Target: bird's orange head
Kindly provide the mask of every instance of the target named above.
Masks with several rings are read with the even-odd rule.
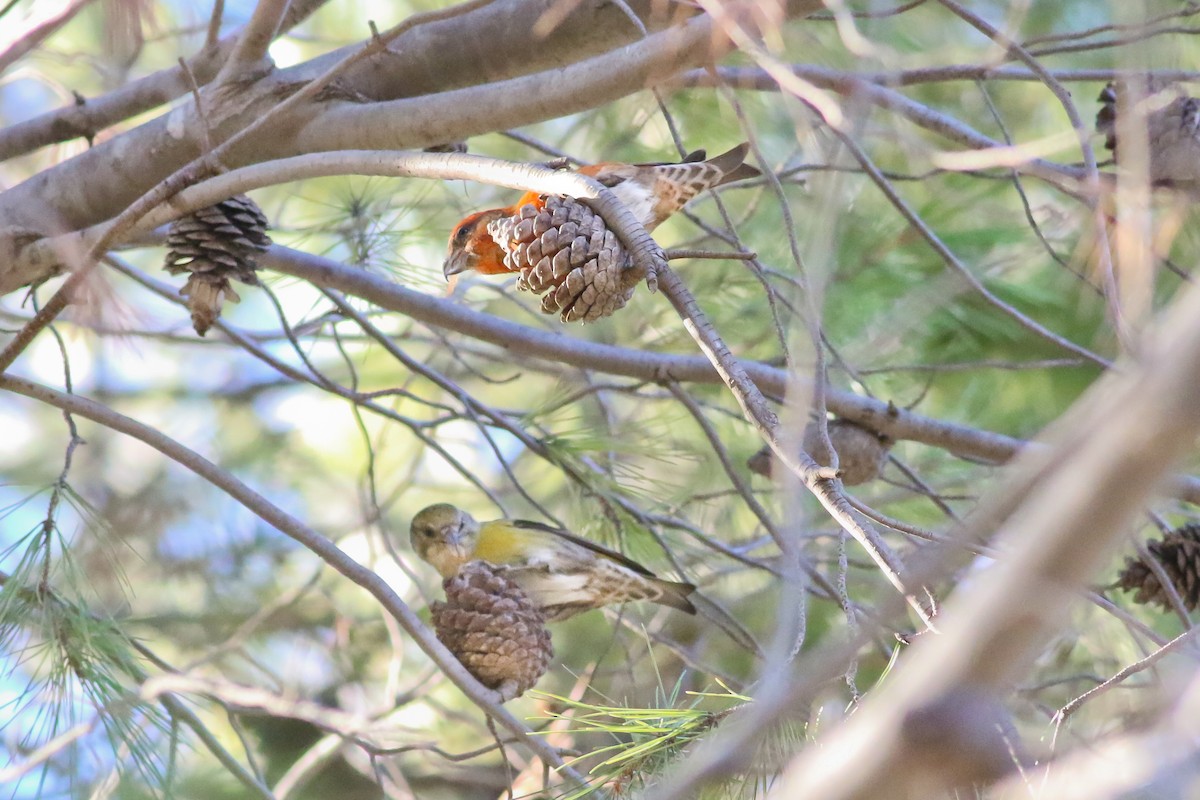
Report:
[[[472,270],[484,274],[495,274],[511,272],[503,263],[504,252],[488,231],[488,224],[512,213],[511,209],[493,209],[474,213],[461,220],[451,233],[443,271],[447,281],[455,275]]]

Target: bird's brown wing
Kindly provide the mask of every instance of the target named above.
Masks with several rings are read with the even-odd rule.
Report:
[[[632,165],[638,167],[653,167],[664,166],[682,163],[691,163],[704,162],[707,157],[707,153],[705,149],[698,149],[688,153],[679,161],[650,162],[638,163]]]
[[[616,162],[608,162],[582,168],[578,170],[583,174],[589,175],[608,188],[612,188],[632,178],[636,178],[644,168],[666,167],[705,162],[706,152],[703,148],[689,153],[679,162],[651,162],[631,164],[624,164]]]

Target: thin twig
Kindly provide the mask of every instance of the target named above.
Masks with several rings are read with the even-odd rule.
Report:
[[[836,479],[836,473],[819,465],[801,449],[793,450],[783,445],[778,434],[778,419],[761,392],[731,353],[684,284],[668,266],[660,272],[660,287],[683,320],[686,328],[734,395],[747,419],[757,429],[778,459],[799,478],[836,521],[853,536],[868,553],[889,581],[904,597],[928,629],[935,629],[932,616],[916,593],[907,587],[902,576],[903,566],[870,525],[862,523],[853,515]]]
[[[416,14],[389,30],[386,36],[372,38],[356,51],[342,59],[325,72],[282,101],[265,114],[252,120],[218,147],[183,166],[140,197],[105,227],[104,232],[74,267],[73,273],[35,316],[0,353],[0,374],[4,373],[44,327],[52,321],[68,306],[104,253],[130,231],[143,216],[190,184],[214,174],[223,157],[241,143],[283,119],[290,113],[313,99],[341,74],[353,66],[383,50],[389,42],[415,26],[465,13],[487,4],[493,0],[470,0],[451,9]],[[643,252],[649,247],[641,242]]]
[[[349,580],[367,590],[404,628],[412,638],[473,703],[518,736],[524,736],[528,748],[574,783],[586,785],[585,779],[562,761],[558,754],[500,705],[496,693],[482,686],[442,644],[400,597],[377,575],[348,556],[331,541],[273,504],[228,472],[158,431],[95,402],[73,395],[67,395],[24,379],[10,376],[0,376],[0,388],[64,409],[143,442],[216,486],[257,516],[308,549]]]
[[[1103,682],[1073,699],[1059,709],[1053,718],[1057,729],[1084,704],[1118,685],[1133,675],[1150,668],[1164,657],[1196,636],[1200,629],[1194,627],[1185,631],[1147,656],[1130,664]]]
[[[694,259],[720,259],[743,260],[753,260],[758,258],[757,253],[749,252],[731,252],[691,249],[667,249],[665,253],[667,260]]]

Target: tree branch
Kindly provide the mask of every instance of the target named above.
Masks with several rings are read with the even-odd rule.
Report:
[[[0,74],[18,60],[36,48],[68,22],[94,0],[76,0],[70,5],[53,18],[44,21],[22,35],[8,48],[0,54]]]
[[[984,501],[972,516],[974,533],[988,533],[1005,555],[948,602],[939,618],[943,636],[923,638],[893,676],[822,744],[795,758],[771,795],[791,800],[930,796],[960,785],[964,777],[939,770],[937,756],[911,727],[914,717],[958,694],[974,696],[1000,695],[1024,674],[1051,636],[1064,624],[1081,588],[1100,569],[1169,468],[1191,449],[1200,428],[1200,395],[1194,389],[1200,370],[1200,287],[1193,286],[1174,303],[1154,338],[1146,337],[1137,363],[1126,363],[1097,382],[1048,433],[1052,448],[1027,451],[1011,468],[1009,487]]]
[[[187,93],[190,88],[185,71],[178,65],[144,77],[80,104],[73,104],[0,129],[0,163],[44,146],[66,141],[81,136],[90,139],[106,128],[170,102]],[[213,79],[238,39],[238,34],[233,34],[202,50],[187,61],[187,66],[199,84],[203,86]],[[280,30],[288,30],[302,22],[328,0],[292,0]]]
[[[343,151],[282,159],[228,172],[171,194],[169,203],[163,203],[142,215],[117,236],[120,219],[75,233],[40,240],[25,248],[13,267],[17,270],[42,271],[55,269],[61,253],[86,252],[105,242],[107,248],[118,242],[134,238],[187,213],[213,205],[233,195],[276,184],[310,178],[347,174],[451,180],[458,179],[478,180],[515,189],[583,198],[596,210],[626,246],[641,277],[651,281],[655,271],[666,264],[665,254],[633,213],[620,202],[610,190],[586,175],[528,164],[454,153]]]
[[[928,629],[934,630],[933,610],[926,607],[913,589],[907,586],[904,566],[883,541],[871,524],[855,517],[834,472],[817,464],[803,448],[790,449],[780,438],[778,419],[760,390],[730,351],[679,277],[668,267],[659,273],[663,292],[682,318],[685,327],[733,394],[747,419],[758,431],[777,458],[797,476],[837,523],[856,539],[891,583],[905,598]]]
[[[376,574],[354,560],[327,538],[276,506],[228,472],[163,433],[100,404],[77,395],[69,395],[21,378],[0,375],[0,388],[70,412],[141,441],[222,490],[256,516],[310,550],[336,571],[374,596],[440,669],[482,710],[516,735],[539,757],[573,782],[586,785],[585,779],[564,763],[555,751],[499,704],[496,693],[481,685],[442,644],[400,597]]]
[[[312,116],[291,142],[293,152],[279,151],[278,155],[351,148],[384,149],[423,147],[564,116],[600,106],[665,80],[682,70],[705,63],[718,55],[711,50],[712,25],[704,15],[616,50],[549,71],[431,95],[368,104],[343,102]]]
[[[266,57],[268,49],[290,6],[290,0],[258,0],[250,19],[239,35],[237,42],[215,80],[220,83],[243,78],[242,73],[258,64]]]
[[[373,38],[361,49],[343,59],[317,78],[309,82],[273,107],[263,116],[246,120],[246,125],[213,150],[203,152],[124,208],[82,256],[67,261],[73,273],[0,353],[0,373],[5,372],[42,329],[51,323],[74,299],[82,284],[107,250],[122,239],[151,210],[189,185],[214,173],[225,164],[230,152],[256,134],[271,130],[298,107],[310,102],[342,73],[411,28],[454,12],[432,11],[410,17],[384,34]],[[492,0],[468,0],[463,10]],[[236,94],[236,87],[218,86],[227,93]],[[52,271],[60,268],[61,261],[50,265]],[[4,281],[0,281],[1,294]]]
[[[866,76],[810,65],[792,66],[792,72],[812,84],[893,111],[918,126],[971,149],[983,150],[1004,147],[1002,143],[980,133],[961,121],[913,100],[887,86],[874,83]],[[1038,177],[1069,192],[1079,192],[1079,186],[1086,178],[1086,170],[1034,158],[1014,167],[1020,172]],[[764,70],[752,68],[719,68],[716,72],[720,80],[731,87],[767,91],[780,91],[779,83]],[[699,71],[685,75],[684,85],[710,85],[716,79]]]
[[[585,341],[525,326],[465,308],[457,303],[418,292],[332,260],[274,245],[263,257],[265,267],[352,295],[433,326],[449,329],[522,355],[647,381],[658,381],[665,377],[683,382],[719,382],[720,378],[707,358],[659,353]],[[826,400],[831,411],[895,439],[907,439],[947,450],[961,457],[999,464],[1007,461],[1026,448],[1038,449],[1042,446],[1005,435],[925,417],[884,402],[829,387]],[[740,362],[752,381],[770,396],[781,397],[787,392],[789,377],[785,370],[754,362]],[[1200,479],[1180,475],[1170,483],[1169,492],[1192,502],[1200,502]],[[803,385],[807,378],[795,377]]]

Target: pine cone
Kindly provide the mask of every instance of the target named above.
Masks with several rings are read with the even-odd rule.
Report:
[[[532,687],[545,672],[553,655],[553,649],[543,615],[524,591],[504,574],[504,570],[486,562],[474,561],[463,566],[457,575],[444,581],[447,603],[433,603],[432,616],[437,637],[482,684],[499,692],[505,700],[519,696]]]
[[[256,255],[266,249],[272,242],[265,232],[268,225],[266,217],[254,201],[245,195],[238,195],[176,220],[169,228],[167,244],[169,249],[163,266],[170,274],[191,273],[180,294],[187,297],[195,330],[202,337],[220,315],[225,299],[235,302],[241,300],[231,286],[230,278],[251,285],[258,285]]]
[[[1099,96],[1101,107],[1096,118],[1096,130],[1105,135],[1105,147],[1113,152],[1114,161],[1119,158],[1118,116],[1134,111],[1144,117],[1150,160],[1148,176],[1151,185],[1194,190],[1200,182],[1200,99],[1183,95],[1179,89],[1153,81],[1147,81],[1142,96],[1134,96],[1127,84],[1120,82],[1107,84]],[[1177,96],[1168,100],[1170,90]]]
[[[1159,562],[1188,610],[1194,611],[1200,603],[1200,524],[1189,524],[1168,532],[1162,539],[1146,543],[1149,554]],[[1134,601],[1141,604],[1157,604],[1168,610],[1171,606],[1168,597],[1155,574],[1140,556],[1128,559],[1117,580],[1117,588],[1135,592]]]
[[[610,315],[625,305],[632,296],[638,281],[630,274],[631,258],[614,233],[608,230],[602,218],[581,201],[569,197],[547,196],[542,210],[533,205],[524,205],[515,216],[502,218],[489,224],[488,231],[496,242],[507,243],[505,265],[519,271],[518,288],[542,295],[541,311],[548,314],[560,314],[562,321],[593,321]]]
[[[828,431],[831,444],[838,455],[840,478],[845,485],[860,485],[878,477],[882,470],[892,443],[890,438],[846,419],[835,419],[828,422]],[[769,448],[765,447],[747,461],[747,466],[752,472],[768,477],[772,476],[773,458]],[[815,423],[809,423],[805,429],[802,447],[811,454],[816,448],[818,431]]]

